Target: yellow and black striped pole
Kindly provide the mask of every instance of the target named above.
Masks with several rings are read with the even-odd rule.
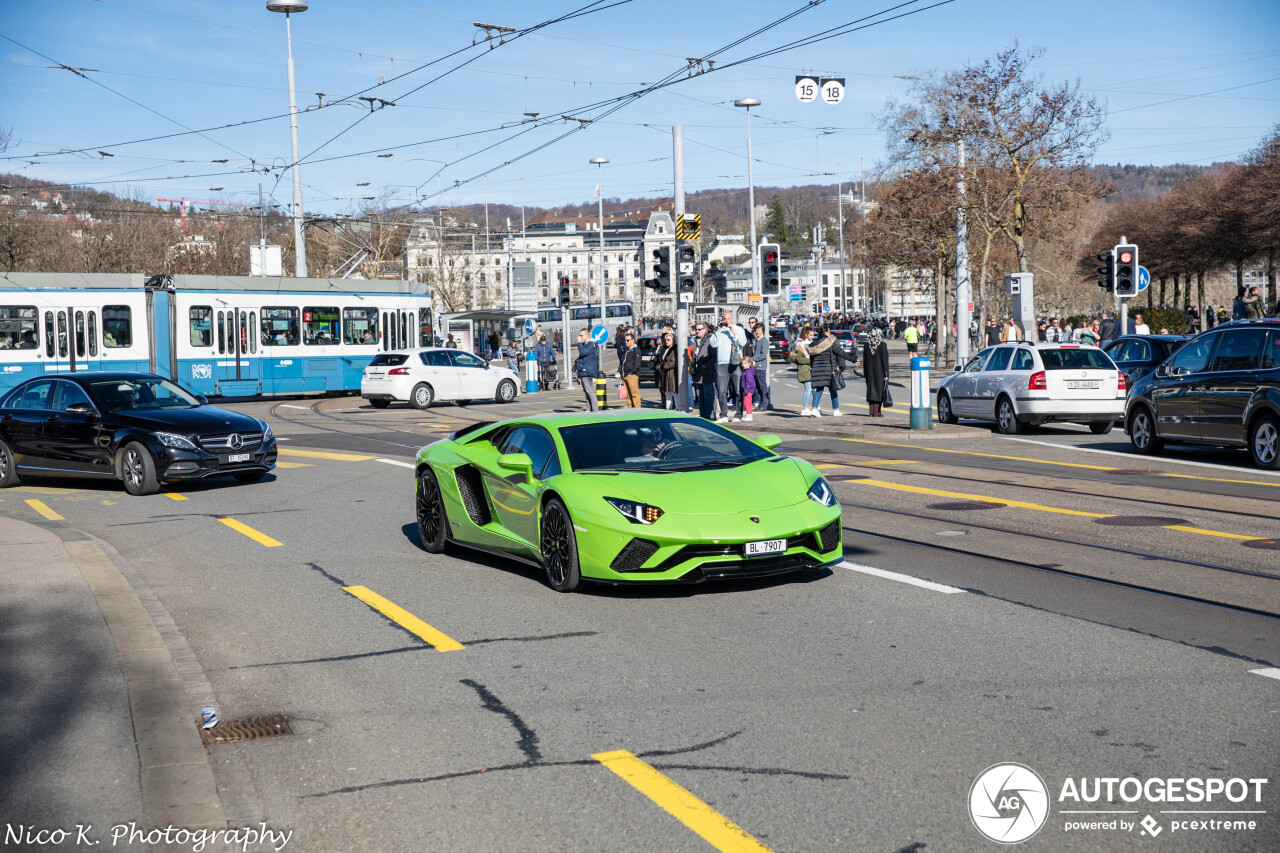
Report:
[[[608,390],[607,379],[603,373],[599,373],[596,378],[596,385],[595,387],[598,407],[599,411],[607,409],[608,399]]]

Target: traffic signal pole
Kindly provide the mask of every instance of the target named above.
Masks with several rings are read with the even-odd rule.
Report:
[[[689,408],[688,389],[684,361],[689,331],[688,303],[683,301],[678,283],[672,296],[675,304],[676,331],[675,342],[677,347],[676,368],[677,395],[676,402],[677,410],[683,411]],[[683,149],[683,126],[672,126],[673,148],[674,214],[676,224],[682,223],[685,210]]]

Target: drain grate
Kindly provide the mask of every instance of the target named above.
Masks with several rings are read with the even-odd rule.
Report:
[[[927,505],[927,508],[932,510],[953,511],[975,511],[996,509],[1004,507],[1004,504],[991,503],[978,501],[959,501],[955,502],[936,503]]]
[[[205,746],[294,734],[288,719],[283,714],[268,714],[253,717],[224,721],[212,729],[200,729],[200,735]]]
[[[1245,547],[1268,550],[1276,550],[1280,551],[1280,539],[1256,539],[1252,540],[1247,540],[1242,543]]]
[[[1168,517],[1142,516],[1114,516],[1096,519],[1096,523],[1107,526],[1134,527],[1161,527],[1175,525],[1185,525],[1189,522],[1184,519]]]

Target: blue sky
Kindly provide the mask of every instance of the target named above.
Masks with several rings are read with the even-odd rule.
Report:
[[[889,97],[905,94],[912,74],[979,61],[1014,43],[1045,49],[1037,65],[1048,80],[1075,80],[1108,103],[1110,139],[1097,161],[1156,164],[1211,162],[1239,157],[1280,119],[1280,3],[1234,0],[1217,3],[1141,0],[958,0],[880,25],[691,79],[652,94],[488,176],[488,200],[519,204],[522,178],[528,205],[550,207],[593,199],[597,156],[611,159],[602,173],[606,198],[670,194],[672,175],[670,125],[685,125],[687,190],[746,185],[745,121],[733,98],[760,98],[751,123],[757,185],[787,185],[829,182],[873,167],[885,150],[875,119]],[[586,106],[632,92],[806,4],[801,0],[630,0],[499,45],[471,47],[476,21],[522,28],[580,9],[590,1],[313,0],[309,11],[292,17],[299,106],[361,93],[397,102],[373,113],[360,101],[302,113],[300,133],[305,209],[330,213],[356,212],[369,195],[407,204],[442,187],[445,205],[484,200],[484,182],[472,178],[550,141],[578,122],[514,125],[528,110],[546,116],[593,115]],[[213,197],[256,204],[259,183],[283,206],[291,200],[291,177],[249,171],[253,163],[280,166],[290,158],[283,16],[266,11],[264,0],[5,0],[1,5],[0,59],[0,128],[11,128],[15,141],[0,169],[52,181],[88,184],[133,197]],[[720,55],[721,65],[810,36],[903,2],[828,0]],[[807,71],[846,78],[846,100],[838,105],[796,100],[793,77]],[[218,131],[116,145],[185,131],[181,127]],[[919,0],[889,14],[903,14],[939,1]],[[471,58],[470,64],[422,88],[430,79]],[[87,80],[55,65],[86,69]],[[82,147],[88,154],[48,154]]]

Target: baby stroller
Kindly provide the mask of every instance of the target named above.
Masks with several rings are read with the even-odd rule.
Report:
[[[539,363],[539,382],[540,390],[561,390],[561,382],[558,375],[558,365],[556,361]]]

